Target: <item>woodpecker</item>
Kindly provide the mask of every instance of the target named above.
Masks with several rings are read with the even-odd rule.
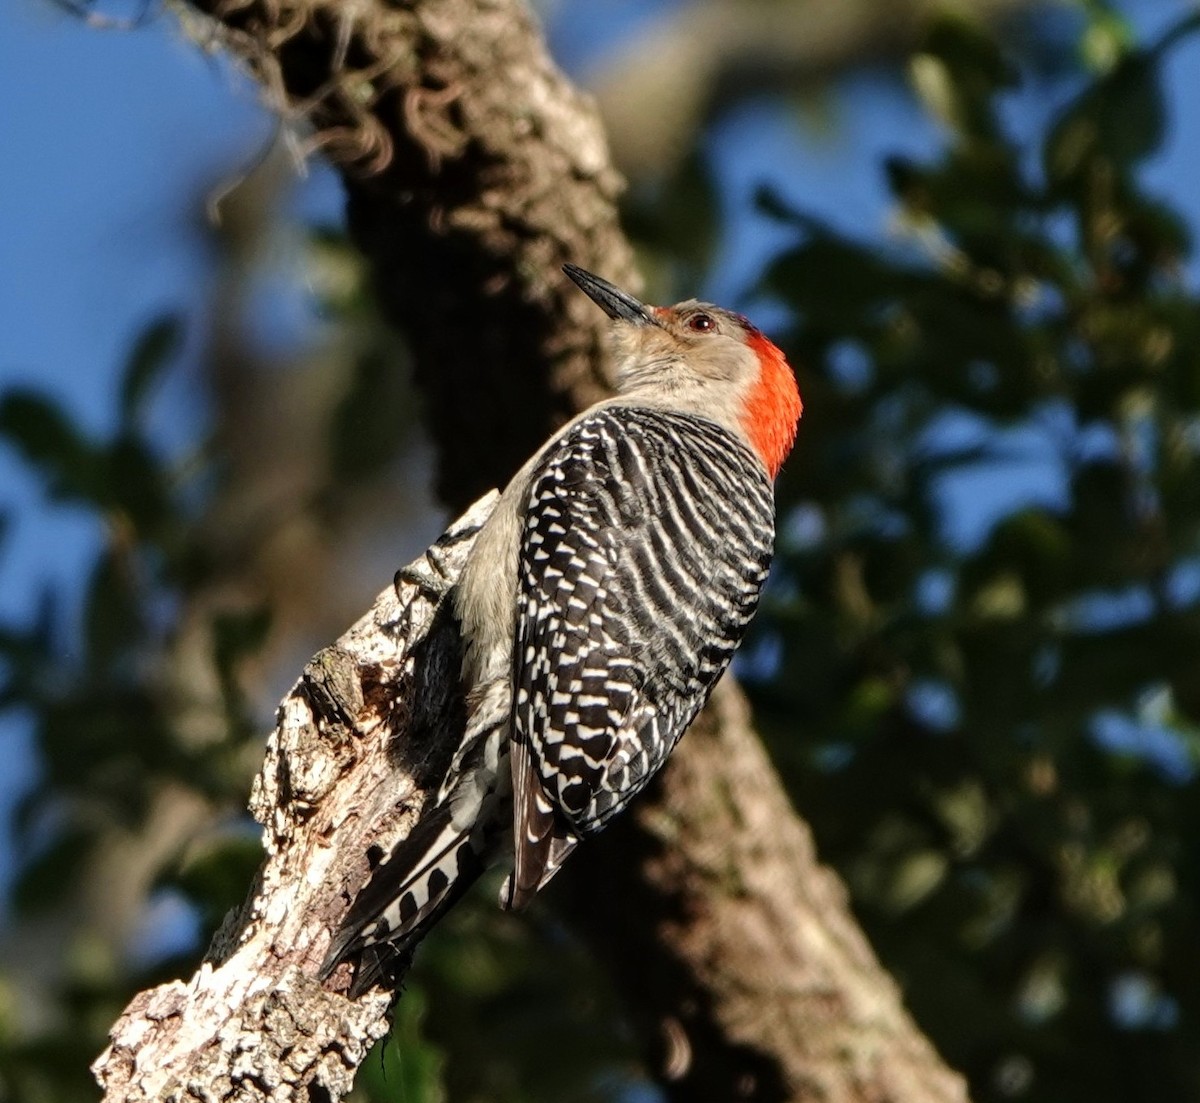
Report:
[[[468,711],[467,727],[438,793],[416,828],[372,874],[334,938],[321,971],[326,978],[342,961],[359,957],[351,995],[364,991],[383,974],[386,954],[412,947],[491,862],[511,856],[512,869],[501,891],[501,906],[521,909],[551,879],[577,844],[600,830],[642,790],[666,760],[730,661],[757,606],[772,556],[774,532],[773,482],[792,447],[802,406],[794,374],[779,349],[743,316],[697,300],[653,308],[580,267],[562,269],[612,320],[617,393],[576,417],[550,438],[511,480],[478,537],[450,596],[465,641],[462,676]]]

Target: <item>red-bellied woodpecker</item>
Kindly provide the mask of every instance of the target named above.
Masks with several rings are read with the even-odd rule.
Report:
[[[617,394],[578,416],[552,437],[511,480],[478,536],[451,596],[464,639],[463,679],[468,705],[467,728],[436,799],[412,834],[378,867],[357,897],[330,948],[321,974],[359,953],[361,960],[351,993],[363,991],[382,971],[366,950],[387,942],[400,949],[416,942],[512,838],[513,870],[501,892],[504,906],[521,908],[554,875],[573,848],[619,813],[661,767],[728,664],[754,612],[771,560],[774,530],[773,480],[793,445],[801,404],[793,373],[778,348],[742,316],[693,299],[668,308],[649,307],[596,276],[568,264],[564,272],[614,320]]]

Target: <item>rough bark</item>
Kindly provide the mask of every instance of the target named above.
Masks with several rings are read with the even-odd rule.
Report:
[[[383,309],[411,341],[441,457],[440,490],[454,504],[504,479],[557,421],[602,391],[602,327],[599,315],[556,274],[568,258],[632,286],[630,251],[616,221],[618,187],[595,112],[553,67],[521,0],[416,0],[402,8],[370,0],[200,0],[267,83],[279,107],[306,115],[347,180],[352,231],[372,264]],[[858,932],[836,880],[816,864],[805,826],[797,819],[751,728],[737,687],[727,681],[650,798],[623,824],[573,858],[560,899],[579,919],[653,1037],[665,1039],[652,1063],[673,1100],[960,1101],[966,1092],[904,1012],[899,995]],[[385,843],[409,828],[433,769],[447,751],[423,722],[411,748],[399,736],[412,703],[404,646],[385,594],[373,615],[321,656],[280,712],[300,742],[278,733],[254,805],[268,827],[269,857],[256,895],[189,986],[168,986],[134,1000],[96,1068],[112,1099],[191,1097],[267,1099],[275,1083],[318,1084],[334,1100],[386,1019],[382,996],[352,1006],[311,979],[342,896],[327,886],[356,884],[369,839]],[[379,808],[347,808],[342,791],[379,793]],[[178,1077],[175,1097],[140,1086],[165,1083],[160,1067]],[[371,816],[386,810],[383,839]]]
[[[515,471],[552,426],[603,395],[602,327],[592,306],[559,275],[563,261],[595,262],[608,278],[637,290],[631,250],[619,226],[616,202],[622,183],[609,158],[604,132],[591,103],[552,64],[530,12],[520,0],[425,0],[405,5],[337,0],[196,0],[219,20],[231,44],[262,78],[277,106],[290,116],[302,115],[314,130],[309,146],[323,149],[344,169],[351,233],[368,258],[382,310],[410,340],[439,455],[439,493],[458,508]]]
[[[964,1103],[964,1081],[945,1066],[903,1008],[900,991],[878,962],[851,913],[845,888],[835,874],[818,864],[809,827],[798,818],[753,727],[747,700],[728,675],[667,766],[657,792],[597,840],[586,860],[564,869],[560,896],[573,921],[598,947],[652,1050],[652,1063],[673,1101],[775,1101]]]
[[[429,788],[435,788],[462,727],[462,703],[458,692],[459,644],[456,627],[438,598],[460,570],[475,534],[494,503],[494,495],[477,502],[409,572],[406,581],[381,593],[369,612],[331,645],[315,655],[281,705],[249,806],[263,828],[267,857],[244,906],[225,920],[196,975],[138,994],[113,1027],[110,1045],[92,1066],[107,1103],[215,1103],[302,1098],[337,1101],[350,1090],[356,1070],[374,1042],[388,1031],[391,995],[378,989],[353,1002],[322,986],[315,976],[333,928],[366,877],[368,860],[411,830]]]

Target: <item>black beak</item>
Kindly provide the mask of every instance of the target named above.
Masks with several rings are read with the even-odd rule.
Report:
[[[611,318],[639,325],[658,325],[647,307],[637,299],[608,282],[570,263],[563,265],[563,272]]]

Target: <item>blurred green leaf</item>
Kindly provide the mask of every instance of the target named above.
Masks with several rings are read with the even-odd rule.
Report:
[[[53,401],[35,391],[13,388],[0,398],[0,432],[47,481],[51,495],[61,500],[82,500],[95,504],[103,502],[109,491],[102,454]]]
[[[1017,72],[1002,52],[993,36],[971,19],[953,15],[942,15],[933,20],[925,42],[909,65],[913,81],[927,108],[943,121],[957,128],[968,141],[991,140],[995,135],[994,98],[998,92],[1017,84]]]
[[[685,296],[700,283],[711,262],[717,243],[719,201],[710,160],[698,147],[679,162],[669,178],[629,192],[623,204],[623,221],[642,248],[670,258],[673,281],[680,286],[679,297]]]
[[[122,418],[127,426],[132,425],[140,415],[152,389],[173,357],[177,354],[181,346],[184,332],[182,319],[177,315],[164,315],[153,322],[141,333],[127,362],[121,382],[119,399]]]
[[[84,627],[85,653],[93,668],[104,675],[120,677],[123,670],[127,675],[132,649],[143,640],[142,596],[139,592],[134,574],[136,568],[131,557],[119,550],[111,550],[102,554],[93,568],[84,607]]]
[[[224,612],[214,617],[213,624],[217,668],[224,676],[232,676],[239,661],[246,656],[258,651],[265,641],[271,625],[271,613],[268,606],[260,605],[255,607],[237,611]]]
[[[165,536],[164,527],[174,518],[176,510],[171,501],[167,474],[159,458],[152,452],[147,444],[135,437],[122,434],[112,444],[107,457],[110,466],[114,500],[113,504],[121,509],[133,526],[136,537],[146,540]]]
[[[95,838],[94,833],[78,827],[59,832],[56,838],[21,869],[14,884],[12,903],[17,912],[26,915],[36,915],[52,908],[77,890],[78,881],[91,857]]]
[[[218,613],[212,620],[214,668],[220,680],[225,707],[226,739],[222,745],[232,748],[242,741],[256,738],[256,728],[250,718],[241,681],[241,665],[245,659],[261,650],[271,628],[272,618],[269,605],[263,604],[255,607]],[[217,791],[222,788],[222,779],[240,774],[236,763],[217,760],[210,764],[215,773],[214,780]],[[198,776],[196,780],[203,787],[214,782]]]
[[[1098,84],[1088,89],[1051,130],[1044,152],[1044,166],[1051,185],[1058,188],[1081,189],[1087,184],[1082,174],[1098,157],[1123,173],[1156,151],[1162,143],[1165,131],[1164,107],[1157,66],[1152,58],[1140,52],[1126,58]]]
[[[330,471],[339,484],[359,482],[377,476],[386,465],[395,459],[401,434],[397,431],[403,414],[405,393],[402,368],[394,356],[387,355],[384,350],[375,347],[354,358],[349,383],[330,420]]]
[[[1088,20],[1080,48],[1081,55],[1090,69],[1099,74],[1108,72],[1135,47],[1135,31],[1128,17],[1116,11],[1104,0],[1085,0],[1084,7],[1088,14]]]
[[[1164,53],[1200,28],[1200,16],[1192,14],[1178,21],[1152,48],[1124,53],[1110,71],[1086,89],[1051,128],[1043,153],[1044,168],[1052,186],[1074,192],[1087,184],[1081,175],[1098,157],[1123,174],[1161,148],[1166,132],[1166,111],[1160,83],[1160,69]]]
[[[427,1013],[427,1001],[421,987],[410,986],[396,1005],[391,1033],[382,1043],[381,1060],[368,1059],[359,1078],[361,1088],[380,1100],[400,1099],[413,1103],[445,1103],[447,1096],[443,1085],[446,1056],[425,1037],[423,1026]]]

